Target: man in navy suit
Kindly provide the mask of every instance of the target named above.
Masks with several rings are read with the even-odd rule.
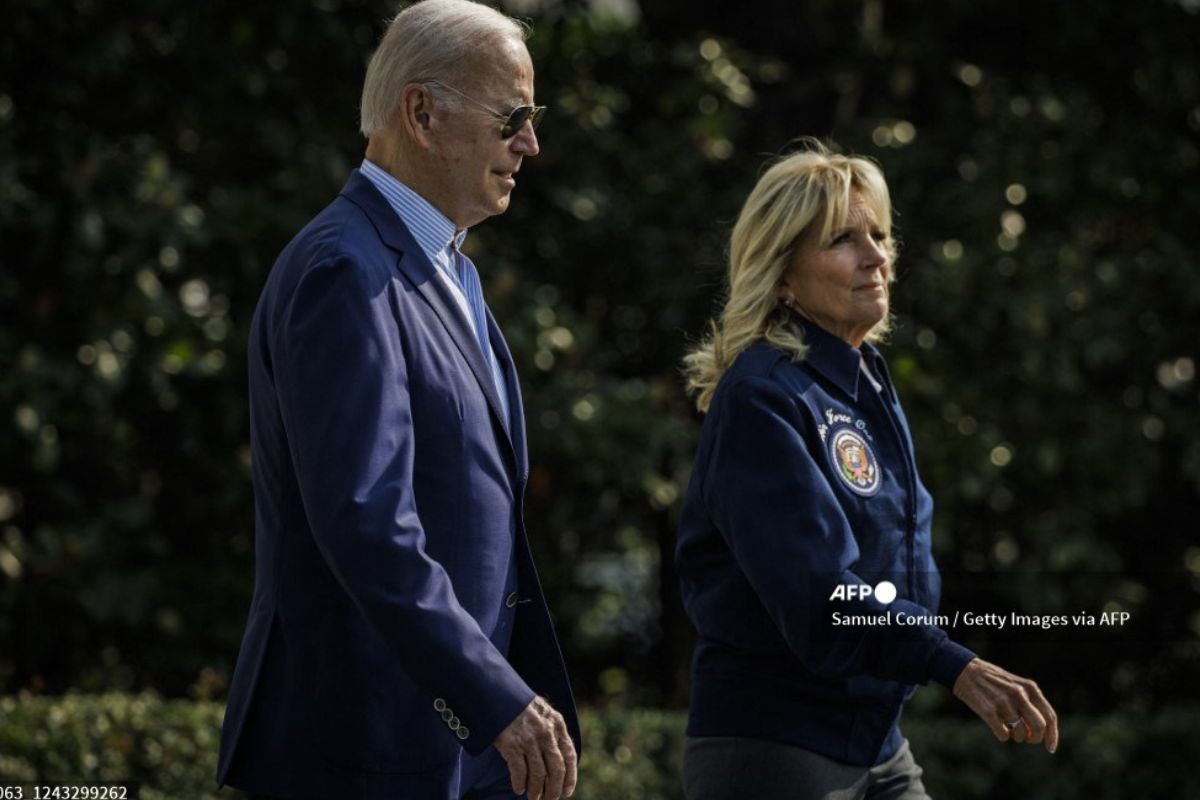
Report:
[[[575,787],[579,728],[565,667],[529,550],[522,513],[528,468],[519,380],[502,334],[484,304],[476,268],[460,249],[467,228],[506,210],[522,160],[539,152],[534,126],[545,109],[533,105],[533,72],[522,25],[485,6],[463,0],[423,0],[396,16],[368,67],[361,110],[367,157],[337,198],[292,240],[273,267],[254,317],[248,346],[256,531],[256,588],[231,689],[222,735],[218,780],[258,797],[447,800],[569,796]]]

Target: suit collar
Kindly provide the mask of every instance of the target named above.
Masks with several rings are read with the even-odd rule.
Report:
[[[487,364],[468,322],[459,311],[457,304],[436,274],[436,267],[432,264],[387,200],[360,170],[355,169],[340,194],[361,209],[371,222],[383,243],[398,254],[396,266],[431,307],[464,357],[512,449],[514,462],[518,460],[511,420],[506,419],[491,370]],[[505,368],[510,375],[509,385],[516,383],[515,368],[505,347],[502,356],[506,361]],[[520,412],[518,406],[510,405],[514,416]]]
[[[421,249],[404,224],[394,224],[400,220],[387,200],[363,173],[357,168],[352,171],[351,175],[340,194],[360,208],[371,221],[383,243],[390,248],[400,253],[413,252],[422,253]]]
[[[397,216],[404,221],[410,233],[430,261],[434,261],[451,247],[461,249],[468,230],[457,230],[455,224],[423,196],[370,160],[364,159],[359,171],[384,197]]]

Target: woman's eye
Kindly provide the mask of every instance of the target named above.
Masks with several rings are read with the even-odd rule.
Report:
[[[880,232],[876,232],[872,234],[873,239],[878,243],[882,243],[886,242],[888,238],[887,234]]]
[[[838,245],[844,243],[849,242],[851,238],[851,234],[848,232],[835,235],[831,242],[832,245]]]

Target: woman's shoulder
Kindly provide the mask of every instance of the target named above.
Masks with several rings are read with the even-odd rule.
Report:
[[[745,377],[769,377],[777,370],[779,363],[789,361],[788,355],[780,349],[764,341],[759,341],[749,346],[738,355],[730,365],[722,377],[723,380],[729,379],[738,380]]]
[[[736,383],[748,378],[757,378],[794,388],[811,380],[806,369],[803,361],[795,361],[791,354],[765,341],[758,341],[739,354],[722,377],[722,382]]]
[[[766,342],[757,342],[739,354],[720,379],[714,401],[718,401],[718,396],[741,395],[748,393],[764,393],[795,398],[806,393],[813,384],[813,379],[803,362],[794,361],[791,354]]]

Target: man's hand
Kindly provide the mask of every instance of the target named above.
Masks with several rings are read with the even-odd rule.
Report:
[[[1044,741],[1046,749],[1052,754],[1056,751],[1059,740],[1058,724],[1056,713],[1034,681],[1015,675],[990,662],[976,658],[967,665],[954,684],[953,694],[965,703],[985,722],[999,741],[1026,742],[1036,744]]]
[[[508,765],[513,790],[517,795],[525,794],[529,800],[559,800],[572,795],[577,784],[577,765],[575,749],[562,716],[541,697],[536,697],[509,726],[496,737],[494,745]]]

